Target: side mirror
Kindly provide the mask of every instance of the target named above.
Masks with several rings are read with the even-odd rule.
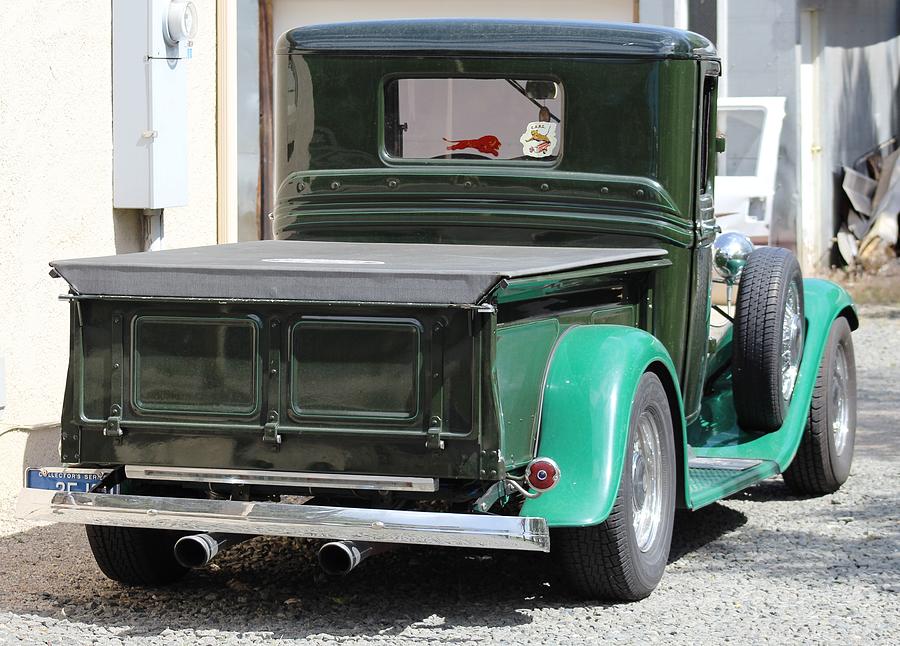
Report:
[[[733,285],[741,273],[754,247],[749,238],[743,234],[736,232],[728,232],[717,237],[714,243],[714,268],[717,274],[729,285]]]

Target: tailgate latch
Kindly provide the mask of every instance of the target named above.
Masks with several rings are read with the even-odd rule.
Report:
[[[120,425],[121,419],[121,408],[117,404],[110,407],[110,414],[106,421],[103,433],[105,437],[121,437],[124,435]]]
[[[268,412],[267,422],[264,426],[263,441],[267,443],[271,443],[276,448],[282,443],[282,435],[278,432],[279,420],[279,413],[273,410]]]
[[[438,416],[433,416],[430,420],[429,427],[426,432],[426,448],[439,450],[443,450],[445,447],[445,443],[440,437],[442,429],[442,419]]]

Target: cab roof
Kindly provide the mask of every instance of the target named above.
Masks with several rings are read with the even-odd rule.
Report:
[[[430,19],[420,20],[352,22],[304,26],[287,31],[280,37],[276,50],[278,54],[309,53],[403,54],[408,53],[444,55],[455,53],[523,56],[528,55],[571,55],[628,58],[687,59],[716,58],[716,51],[711,42],[699,34],[671,28],[639,24],[578,21],[541,21],[485,19]]]

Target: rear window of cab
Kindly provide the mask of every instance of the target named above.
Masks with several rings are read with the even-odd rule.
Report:
[[[494,161],[554,162],[560,157],[563,137],[564,92],[561,84],[552,80],[496,78],[402,78],[389,80],[384,86],[384,144],[387,155],[392,159]]]

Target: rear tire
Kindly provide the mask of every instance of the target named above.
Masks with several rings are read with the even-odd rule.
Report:
[[[740,426],[749,431],[771,432],[780,428],[787,413],[796,380],[805,334],[802,275],[798,262],[789,250],[773,247],[761,247],[752,252],[741,274],[734,321],[733,385],[735,406]]]
[[[626,458],[613,509],[605,522],[595,526],[554,529],[551,540],[553,555],[571,588],[581,597],[631,601],[647,597],[657,586],[664,572],[670,550],[675,504],[675,458],[673,425],[668,399],[661,381],[655,374],[648,372],[643,375],[636,391],[631,409]]]
[[[848,478],[854,450],[856,425],[856,381],[855,360],[850,327],[846,319],[841,316],[832,323],[824,355],[818,373],[814,389],[808,418],[801,442],[793,461],[782,476],[789,488],[797,493],[819,495],[836,492]]]
[[[182,578],[189,571],[176,561],[174,554],[174,544],[185,533],[170,530],[87,525],[85,527],[90,547],[99,568],[108,578],[127,585],[144,586],[153,586],[170,584]]]

